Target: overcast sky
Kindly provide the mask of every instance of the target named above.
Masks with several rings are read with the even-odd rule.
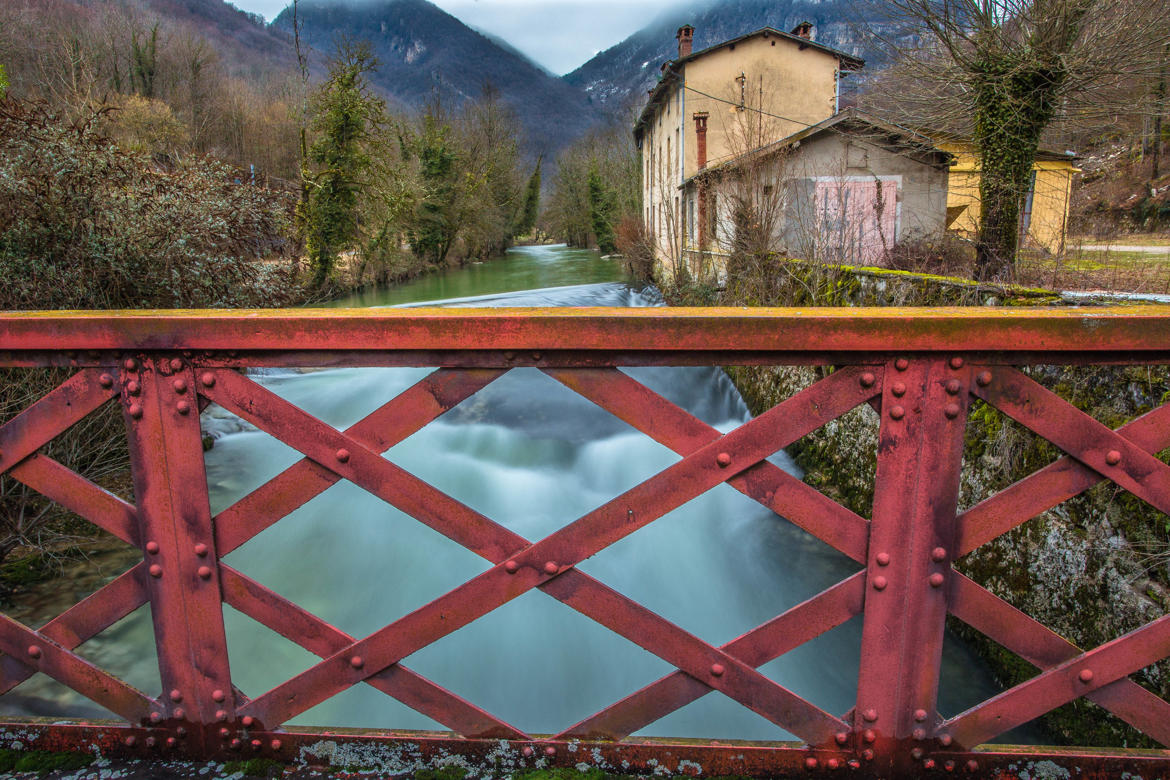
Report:
[[[617,43],[650,21],[664,6],[663,0],[598,0],[592,3],[581,0],[430,0],[472,27],[503,39],[537,63],[558,75],[571,71],[597,53]],[[270,21],[292,0],[229,0],[236,6],[247,11],[260,14]]]

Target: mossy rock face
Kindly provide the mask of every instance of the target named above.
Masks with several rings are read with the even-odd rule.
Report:
[[[93,756],[75,752],[50,752],[52,751],[0,749],[0,772],[33,772],[43,775],[50,772],[79,770],[92,764],[95,760]]]
[[[1106,481],[1026,522],[961,559],[957,568],[1012,605],[1081,647],[1094,648],[1164,615],[1170,607],[1170,518],[1112,483]],[[1048,291],[986,286],[970,281],[867,269],[789,263],[776,296],[760,303],[777,306],[1051,305],[1060,297]],[[873,499],[878,416],[863,405],[786,448],[804,472],[804,481],[863,517],[870,516]],[[960,489],[960,512],[1052,463],[1064,453],[978,400],[969,408]],[[1122,366],[1050,367],[1028,367],[1026,374],[1101,423],[1115,429],[1170,400],[1170,371],[1166,367]],[[1040,724],[1054,743],[1119,747],[1155,747],[1150,740],[1087,700],[1079,700],[1044,717]],[[726,370],[754,415],[762,412],[823,377],[829,369],[809,367],[731,367]],[[1035,667],[952,618],[951,627],[975,646],[1004,686],[1014,685],[1037,674]],[[1132,677],[1162,697],[1170,699],[1170,662],[1163,661]],[[1170,462],[1169,450],[1157,454],[1163,462]]]

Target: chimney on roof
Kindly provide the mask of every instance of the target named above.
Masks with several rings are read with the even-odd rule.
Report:
[[[693,41],[694,27],[690,25],[684,25],[677,30],[676,36],[678,43],[678,59],[683,59],[691,54]]]
[[[791,30],[791,34],[798,36],[807,40],[811,40],[812,38],[813,24],[806,20],[799,23]]]

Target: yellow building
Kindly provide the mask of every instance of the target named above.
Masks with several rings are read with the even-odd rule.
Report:
[[[1037,246],[1055,255],[1064,251],[1073,177],[1079,169],[1075,167],[1075,156],[1070,152],[1063,153],[1040,150],[1037,155],[1033,170],[1032,186],[1025,196],[1021,211],[1021,224],[1024,246]],[[971,143],[954,139],[937,139],[937,147],[954,155],[955,161],[950,171],[947,204],[947,228],[971,239],[976,235],[980,214],[979,184],[981,171],[978,158]]]
[[[644,223],[660,254],[678,258],[684,242],[684,183],[704,167],[716,165],[820,123],[838,113],[839,81],[844,72],[861,69],[864,61],[811,40],[812,24],[802,22],[789,34],[767,27],[692,53],[694,27],[684,26],[678,30],[678,58],[663,65],[661,79],[651,93],[633,132],[642,157]],[[703,226],[714,215],[698,214],[693,217]]]

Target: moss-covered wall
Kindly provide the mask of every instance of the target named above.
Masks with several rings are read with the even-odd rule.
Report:
[[[1136,628],[1170,610],[1170,519],[1110,483],[1103,483],[964,557],[957,567],[1006,600],[1083,648],[1091,648]],[[775,286],[770,305],[1049,305],[1060,302],[1059,295],[1046,291],[982,285],[964,280],[864,269],[786,263],[786,279]],[[864,405],[794,444],[787,451],[806,472],[805,481],[863,516],[870,516],[876,460],[877,414]],[[961,489],[961,508],[967,508],[1060,457],[1056,448],[978,401],[969,416]],[[1170,399],[1170,374],[1165,367],[1035,367],[1027,373],[1098,420],[1114,428]],[[1055,743],[1107,746],[1154,746],[1150,741],[1084,699],[1046,716],[1041,725]],[[815,382],[826,369],[806,367],[728,367],[728,373],[755,414]],[[1034,668],[952,619],[953,628],[975,645],[1004,685],[1013,685],[1037,673]],[[1164,662],[1135,677],[1163,697],[1170,695],[1170,663]],[[1167,462],[1170,449],[1159,456]]]

